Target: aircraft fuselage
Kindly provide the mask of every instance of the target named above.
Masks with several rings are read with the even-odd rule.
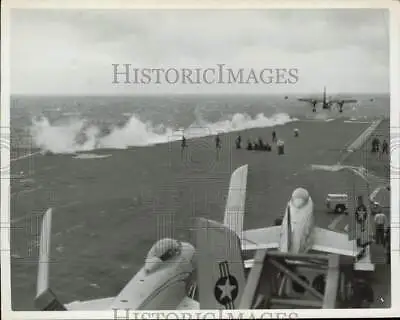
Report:
[[[195,268],[192,261],[195,251],[194,247],[188,243],[182,243],[182,248],[180,254],[166,261],[147,261],[144,267],[136,274],[115,299],[112,305],[112,309],[122,309],[129,308],[133,310],[171,310],[176,308],[186,296],[187,290],[187,281]]]
[[[281,227],[280,240],[280,245],[279,250],[283,252],[296,253],[306,253],[312,245],[312,233],[314,226],[313,202],[307,190],[298,187],[293,193],[291,198],[288,203]]]

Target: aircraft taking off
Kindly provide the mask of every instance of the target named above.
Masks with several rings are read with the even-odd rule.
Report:
[[[323,104],[322,105],[322,109],[326,109],[331,110],[332,106],[332,105],[337,104],[340,113],[344,112],[343,111],[343,107],[345,103],[357,103],[357,100],[353,99],[327,99],[326,94],[326,87],[324,87],[324,90],[322,99],[308,98],[299,98],[298,101],[309,102],[313,107],[313,112],[316,112],[316,105],[319,103]]]

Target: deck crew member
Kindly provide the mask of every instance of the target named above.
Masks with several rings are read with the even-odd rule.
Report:
[[[264,145],[263,141],[261,137],[260,136],[258,140],[259,150],[264,150]]]
[[[380,141],[376,136],[372,141],[372,152],[379,152],[380,146]]]
[[[236,149],[241,149],[241,137],[239,134],[238,137],[236,139]]]
[[[254,140],[253,145],[253,150],[259,150],[259,148],[258,141],[256,140]]]
[[[280,140],[277,143],[277,150],[279,155],[283,155],[284,153],[284,141]]]
[[[374,302],[374,293],[372,288],[370,284],[365,280],[361,278],[358,278],[353,281],[352,285],[352,289],[353,293],[351,299],[351,306],[354,308],[358,308],[367,307],[372,303]]]
[[[384,240],[385,244],[386,252],[386,261],[389,265],[390,263],[391,246],[390,241],[390,226],[389,226],[386,228]]]
[[[358,205],[356,209],[355,215],[356,221],[362,225],[364,225],[367,218],[367,207],[364,205],[362,196],[358,196]]]
[[[272,142],[276,143],[277,141],[276,131],[274,130],[273,129],[272,136]]]
[[[382,147],[382,154],[387,154],[389,153],[389,149],[388,151],[389,147],[388,142],[385,140],[383,140]]]
[[[186,139],[184,135],[182,135],[181,146],[181,158],[183,155],[184,150],[187,146]]]
[[[247,148],[247,150],[253,150],[253,146],[251,141],[252,140],[248,139]]]
[[[374,219],[375,225],[375,232],[376,244],[380,244],[384,245],[385,243],[385,227],[387,220],[386,215],[382,212],[380,212],[376,214]]]
[[[216,147],[217,151],[219,149],[221,149],[221,141],[219,135],[217,134],[215,139]]]
[[[216,155],[218,161],[219,158],[219,154],[221,147],[221,141],[219,135],[217,134],[215,139],[216,149]]]
[[[357,201],[358,199],[358,205],[355,211],[356,229],[357,246],[363,246],[367,243],[369,242],[369,236],[368,230],[366,233],[366,226],[368,214],[367,211],[367,207],[364,205],[362,196],[358,196]]]
[[[294,130],[294,136],[297,137],[299,136],[299,131],[296,127]]]
[[[385,246],[390,245],[390,226],[389,226],[385,229],[384,238],[384,244]]]

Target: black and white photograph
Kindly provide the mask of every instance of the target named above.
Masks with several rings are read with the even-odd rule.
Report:
[[[128,312],[162,310],[167,319],[170,313],[216,310],[223,312],[261,309],[269,317],[300,317],[299,309],[381,309],[393,312],[391,261],[394,257],[390,239],[395,219],[391,210],[391,179],[398,173],[391,163],[391,153],[397,140],[392,134],[390,24],[393,14],[382,1],[382,8],[318,8],[178,9],[12,8],[8,13],[9,57],[9,155],[9,220],[10,253],[11,311],[107,311],[117,319],[128,318]]]

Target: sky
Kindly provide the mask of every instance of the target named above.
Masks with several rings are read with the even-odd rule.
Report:
[[[10,24],[11,93],[40,95],[55,94],[154,94],[177,93],[247,93],[268,94],[321,92],[325,84],[330,92],[371,93],[389,93],[389,13],[384,9],[220,10],[43,10],[30,10],[12,9]],[[196,77],[192,84],[182,82],[182,69],[207,68],[218,68],[216,64],[223,64],[236,74],[242,68],[244,82],[249,78],[252,69],[257,80],[251,79],[247,83],[196,83]],[[135,78],[133,69],[158,68],[173,68],[180,72],[178,82],[173,84],[177,76],[173,71],[169,75],[170,84],[161,76],[158,85],[156,75],[152,74],[150,83],[124,83],[125,78],[120,76],[119,83],[113,85],[114,75],[113,63],[119,65],[119,71],[124,71],[124,64],[130,64],[130,79]],[[287,71],[279,71],[281,77],[274,73],[272,83],[263,83],[260,78],[262,69],[297,69],[297,78],[290,77]],[[293,83],[281,83],[289,78]]]

